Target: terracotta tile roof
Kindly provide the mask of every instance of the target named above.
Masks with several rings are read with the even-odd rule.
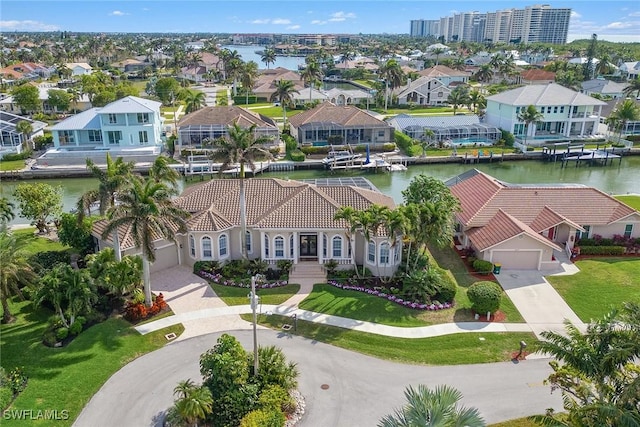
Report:
[[[364,209],[373,204],[385,205],[393,208],[395,205],[392,198],[375,191],[349,186],[321,186],[295,181],[287,181],[274,178],[265,179],[255,178],[245,180],[245,186],[247,213],[247,225],[256,228],[337,228],[346,227],[345,223],[334,221],[333,216],[342,205],[348,205],[358,209]],[[239,196],[239,179],[216,179],[187,189],[181,196],[175,199],[176,204],[194,215],[189,223],[200,220],[203,211],[211,212],[207,218],[215,217],[217,226],[224,227],[239,225],[240,221]]]
[[[562,248],[534,231],[532,228],[502,210],[498,211],[485,226],[473,229],[468,232],[469,238],[476,249],[480,251],[484,251],[500,243],[520,235],[526,235],[557,250],[562,250]]]
[[[329,102],[324,102],[314,108],[292,116],[289,120],[290,126],[299,127],[311,123],[335,123],[344,126],[362,126],[389,127],[389,125],[383,121],[378,119],[354,106],[338,106]]]
[[[127,227],[119,227],[118,232],[119,242],[121,250],[125,250],[137,247],[136,246],[132,232],[132,225]],[[108,221],[104,219],[94,222],[91,234],[110,244],[113,244],[113,233],[111,233],[104,239],[102,239],[102,234],[106,228]],[[159,234],[154,232],[153,239],[155,241],[161,240],[164,238]],[[176,232],[178,228],[175,224],[172,228]]]
[[[486,225],[500,209],[527,224],[533,224],[543,209],[548,208],[561,217],[580,225],[606,225],[622,219],[636,212],[630,207],[610,196],[594,188],[586,187],[556,186],[525,186],[507,185],[484,173],[477,171],[474,175],[450,186],[452,192],[460,201],[462,210],[458,216],[459,220],[467,227],[478,227]]]
[[[195,125],[207,125],[218,124],[226,126],[230,126],[237,122],[242,128],[247,128],[255,124],[257,128],[270,128],[277,129],[277,125],[270,119],[254,112],[235,106],[213,106],[206,107],[186,115],[178,123],[178,127],[185,127]]]
[[[418,73],[419,75],[424,76],[436,78],[445,76],[446,77],[467,77],[470,75],[465,72],[456,70],[443,65],[437,65],[423,70]]]
[[[524,80],[531,81],[555,81],[556,72],[547,71],[540,69],[530,69],[521,72],[520,75]]]
[[[580,225],[557,213],[547,206],[545,206],[540,212],[530,225],[533,230],[539,233],[564,222],[568,224],[577,229],[584,230]]]

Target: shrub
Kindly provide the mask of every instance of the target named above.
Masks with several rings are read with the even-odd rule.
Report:
[[[580,255],[621,255],[625,253],[625,246],[580,246]]]
[[[335,259],[331,259],[329,260],[324,262],[324,266],[326,270],[329,277],[335,277],[335,276],[337,269],[338,263]]]
[[[453,302],[457,293],[457,284],[455,280],[450,271],[446,270],[442,270],[441,280],[436,286],[436,293],[434,298],[441,302]]]
[[[278,260],[276,264],[277,267],[280,272],[281,275],[288,275],[290,272],[293,265],[293,262],[289,260]]]
[[[493,264],[491,262],[483,260],[476,259],[472,264],[473,268],[476,272],[483,273],[488,273],[492,272],[493,268]]]
[[[252,411],[243,417],[240,422],[240,427],[282,427],[286,421],[284,414],[280,410],[271,408],[266,410],[260,409]]]
[[[270,385],[265,387],[261,392],[258,399],[258,404],[261,409],[267,409],[274,408],[284,412],[283,407],[290,407],[292,399],[288,392],[278,385]],[[294,409],[295,407],[295,401],[294,404]]]
[[[52,144],[53,144],[53,136],[50,134],[46,134],[48,135],[37,136],[32,139],[36,150],[41,150]]]
[[[51,269],[61,263],[66,264],[70,264],[70,252],[67,250],[63,250],[59,251],[48,251],[35,253],[28,258],[29,264],[35,266],[35,270],[39,275],[43,275],[46,271]]]
[[[81,331],[82,333],[83,326],[81,322],[75,321],[70,327],[68,332],[72,335],[78,335]]]
[[[305,161],[306,157],[305,153],[299,149],[296,149],[289,152],[289,157],[292,161],[297,162],[301,162]]]
[[[56,339],[57,337],[58,341],[61,341],[67,338],[69,334],[69,328],[63,327],[56,329]]]
[[[467,296],[472,303],[472,309],[479,314],[484,314],[488,312],[493,313],[499,309],[502,293],[501,287],[497,283],[486,281],[481,281],[475,283],[470,286],[467,292]]]
[[[32,152],[31,150],[26,150],[19,153],[8,153],[3,156],[1,160],[5,161],[26,160],[27,159],[31,156]]]
[[[287,362],[286,358],[282,350],[274,346],[258,347],[259,371],[258,376],[252,376],[251,381],[256,384],[260,390],[272,385],[276,385],[285,390],[289,390],[297,386],[297,380],[298,372],[296,364],[292,362]],[[253,370],[253,353],[247,353],[247,365],[252,373]]]
[[[405,277],[402,284],[402,295],[405,300],[416,302],[431,302],[432,297],[436,295],[437,291],[435,282],[439,281],[439,273],[433,268],[426,270],[414,270]]]
[[[198,274],[202,271],[209,272],[217,272],[220,268],[219,262],[217,261],[197,261],[194,263],[193,270],[194,274]]]

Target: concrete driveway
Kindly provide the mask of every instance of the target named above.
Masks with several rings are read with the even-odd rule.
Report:
[[[299,425],[305,427],[342,426],[373,426],[384,416],[403,404],[403,389],[409,385],[425,384],[431,386],[446,384],[457,388],[464,394],[463,405],[477,407],[487,422],[492,423],[545,412],[547,408],[562,409],[560,393],[551,394],[549,387],[541,384],[551,371],[547,360],[529,360],[518,363],[503,363],[436,367],[405,365],[377,359],[314,341],[271,330],[259,330],[259,345],[275,345],[283,349],[288,359],[297,363],[300,371],[299,389],[306,399],[306,412]],[[173,402],[173,389],[178,382],[190,378],[200,382],[198,363],[200,354],[213,347],[220,332],[173,343],[133,361],[114,374],[93,397],[73,425],[77,427],[112,426],[161,426],[164,412]],[[247,348],[251,348],[251,331],[230,331]],[[320,387],[325,384],[329,386],[325,391]]]
[[[530,270],[503,270],[500,274],[495,276],[498,281],[528,324],[539,339],[542,331],[548,330],[563,333],[565,318],[583,330],[587,328],[564,300],[543,276],[543,272]]]

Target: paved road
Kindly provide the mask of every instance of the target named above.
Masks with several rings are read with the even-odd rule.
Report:
[[[341,426],[374,426],[380,418],[402,404],[404,387],[421,383],[431,386],[447,384],[459,389],[464,395],[463,404],[477,407],[485,419],[491,423],[544,412],[546,408],[562,409],[559,393],[550,394],[550,388],[541,383],[549,375],[550,369],[546,360],[528,360],[516,364],[509,362],[492,364],[439,367],[404,365],[377,359],[314,341],[269,330],[260,330],[259,336],[260,345],[276,345],[282,348],[289,359],[297,363],[300,370],[299,388],[307,400],[306,413],[300,425],[304,427]],[[198,365],[199,355],[214,345],[219,333],[214,333],[176,342],[139,358],[128,364],[110,378],[86,406],[74,424],[75,427],[116,426],[160,426],[164,412],[173,402],[172,390],[178,382],[188,378],[200,380]],[[251,348],[251,331],[232,331],[246,348]],[[323,384],[330,385],[328,390],[320,389]]]

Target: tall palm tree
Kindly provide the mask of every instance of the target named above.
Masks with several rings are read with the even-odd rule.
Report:
[[[355,53],[352,51],[347,47],[347,49],[342,52],[340,56],[340,60],[343,64],[343,69],[346,70],[349,61],[353,60],[355,57]]]
[[[435,48],[431,50],[431,54],[436,56],[436,61],[435,66],[439,65],[439,56],[446,52],[444,48]]]
[[[265,63],[265,64],[268,70],[270,65],[271,64],[275,63],[276,59],[276,53],[274,49],[268,47],[264,49],[260,55],[261,57],[261,62]]]
[[[213,141],[214,150],[211,156],[213,159],[221,162],[220,173],[224,171],[239,165],[240,207],[241,237],[246,235],[246,210],[245,177],[245,165],[254,170],[254,165],[257,160],[261,158],[271,160],[273,157],[263,144],[268,139],[262,137],[257,139],[255,133],[256,126],[255,124],[247,128],[241,128],[237,122],[228,128],[227,136]],[[244,243],[241,250],[243,259],[247,259],[247,249]]]
[[[202,108],[206,105],[206,93],[196,90],[186,89],[180,92],[180,96],[185,103],[185,113],[188,114],[192,112],[196,111]]]
[[[385,110],[387,110],[388,105],[389,89],[393,90],[398,87],[402,84],[404,78],[404,74],[397,60],[393,59],[389,59],[379,70],[379,74],[380,78],[385,80]]]
[[[158,156],[149,169],[149,176],[157,183],[164,183],[170,186],[170,189],[177,192],[177,188],[176,187],[180,178],[180,174],[175,169],[171,167],[167,157]]]
[[[283,121],[286,128],[287,115],[286,117],[286,109],[287,105],[293,104],[293,99],[291,94],[300,92],[295,88],[295,84],[289,80],[281,80],[283,79],[275,81],[275,91],[271,94],[270,98],[270,102],[279,101],[283,110]]]
[[[471,106],[474,113],[478,114],[478,111],[486,107],[486,101],[485,97],[481,94],[479,90],[472,90],[469,94],[469,101]]]
[[[640,97],[640,77],[636,77],[636,78],[630,81],[628,86],[623,89],[623,94],[628,97],[633,97],[634,93],[636,98]]]
[[[454,88],[449,95],[446,101],[452,106],[454,115],[455,115],[460,105],[467,105],[469,101],[469,87],[465,85],[461,85]]]
[[[426,149],[433,144],[433,140],[435,136],[435,132],[431,129],[427,128],[426,127],[423,133],[424,138],[420,138],[420,144],[423,151],[422,153],[422,157],[426,157]]]
[[[15,208],[14,204],[10,202],[7,198],[0,196],[0,224],[5,224],[15,218],[15,215],[13,211]]]
[[[481,88],[483,82],[490,82],[493,77],[493,73],[492,66],[489,64],[482,64],[478,70],[475,75],[476,79],[481,83]]]
[[[322,71],[320,66],[318,62],[312,57],[308,57],[306,62],[306,66],[301,73],[302,80],[309,86],[309,101],[311,101],[312,89],[314,85],[317,81],[321,80],[322,76]]]
[[[25,120],[20,120],[16,125],[16,131],[23,135],[23,139],[22,143],[25,150],[32,148],[29,144],[30,136],[33,132],[33,127],[30,122]]]
[[[619,125],[619,134],[618,141],[622,140],[622,134],[625,130],[628,122],[640,120],[640,107],[636,104],[634,100],[630,99],[626,99],[615,107],[614,111],[611,113],[610,117],[617,121]]]
[[[378,427],[407,427],[422,426],[445,427],[453,426],[482,427],[487,426],[476,408],[459,407],[458,404],[463,395],[456,389],[448,386],[437,386],[433,391],[421,384],[415,389],[410,385],[405,391],[406,404],[391,415],[387,415],[378,423]]]
[[[248,99],[249,95],[252,91],[257,79],[258,73],[258,65],[255,61],[250,61],[245,63],[242,69],[240,78],[243,90],[245,91],[246,99],[246,103],[248,106]]]
[[[2,323],[9,323],[13,321],[14,317],[10,311],[8,303],[8,298],[15,294],[22,296],[20,287],[31,283],[36,277],[31,266],[27,260],[27,255],[25,251],[26,242],[17,240],[15,236],[5,229],[0,230],[0,299],[3,310]]]
[[[533,105],[529,105],[518,114],[517,120],[525,123],[524,138],[524,145],[527,146],[527,137],[529,133],[529,124],[540,122],[545,116]]]
[[[343,205],[335,212],[334,217],[334,221],[338,221],[343,220],[347,223],[347,229],[346,236],[348,240],[350,246],[351,262],[356,266],[355,253],[355,234],[358,229],[357,214],[357,210],[351,206]],[[355,272],[359,275],[357,267]]]
[[[129,184],[118,193],[118,204],[111,207],[108,213],[108,222],[102,235],[103,239],[112,233],[116,232],[122,227],[128,229],[136,247],[141,250],[143,262],[143,278],[146,306],[152,306],[150,275],[150,263],[155,262],[155,250],[154,241],[158,239],[175,240],[176,233],[186,233],[186,223],[189,213],[179,208],[172,203],[171,199],[173,192],[166,184],[149,179],[145,180],[137,176],[130,176]]]
[[[207,415],[211,413],[213,406],[213,399],[210,389],[203,385],[197,386],[189,379],[179,383],[175,388],[174,393],[178,398],[175,403],[176,410],[181,417],[186,421],[189,426],[197,426],[198,421],[204,419]]]

